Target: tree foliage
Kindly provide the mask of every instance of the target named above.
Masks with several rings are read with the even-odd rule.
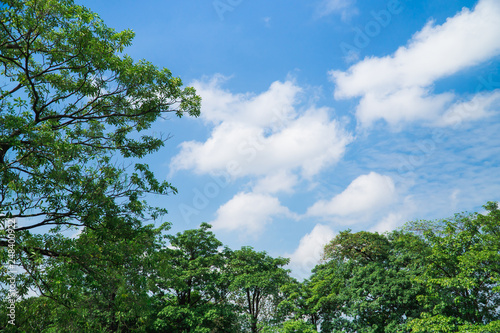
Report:
[[[499,239],[500,215],[496,204],[491,203],[486,206],[488,214],[464,214],[429,224],[426,230],[422,221],[407,224],[404,229],[385,234],[341,232],[325,248],[325,260],[314,269],[310,278],[302,282],[294,280],[284,267],[289,259],[275,258],[247,247],[234,251],[222,246],[205,222],[199,228],[167,236],[163,234],[168,225],[158,228],[127,225],[118,219],[113,227],[87,231],[73,239],[52,237],[55,250],[59,246],[67,249],[64,255],[54,256],[44,260],[44,270],[34,269],[35,265],[23,267],[31,275],[20,282],[21,289],[36,284],[41,295],[19,301],[17,323],[29,332],[84,332],[88,331],[107,332],[319,332],[494,332],[498,330],[500,313],[499,284]],[[44,257],[39,251],[31,254],[35,263]],[[0,312],[0,322],[6,322],[6,312]]]
[[[363,231],[355,233],[348,231],[341,232],[325,247],[324,262],[315,268],[310,279],[305,281],[300,288],[301,292],[290,293],[289,298],[296,307],[288,306],[296,316],[318,326],[320,332],[493,332],[498,330],[500,315],[500,212],[496,203],[488,203],[485,207],[487,214],[457,214],[453,218],[435,221],[419,221],[408,223],[403,229],[382,235]]]
[[[121,52],[132,42],[133,32],[129,30],[118,32],[106,26],[96,14],[70,0],[35,0],[29,1],[7,0],[1,2],[0,19],[0,215],[16,219],[16,260],[22,268],[19,290],[26,294],[29,286],[48,296],[56,286],[52,283],[42,284],[44,280],[51,281],[61,279],[64,275],[49,277],[45,267],[64,266],[70,261],[81,266],[82,274],[88,274],[89,263],[83,258],[95,243],[88,241],[88,248],[79,250],[79,242],[88,237],[115,236],[117,241],[104,240],[98,247],[105,251],[119,253],[116,241],[137,242],[143,230],[143,221],[163,215],[164,209],[150,207],[142,198],[145,193],[165,194],[177,191],[170,183],[158,181],[146,164],[135,163],[131,173],[124,167],[125,159],[142,157],[159,149],[164,143],[163,139],[144,134],[158,118],[167,113],[199,115],[200,99],[192,88],[183,88],[181,80],[175,77],[166,69],[159,69],[146,61],[136,62]],[[64,238],[60,232],[72,227],[83,228],[81,240]],[[6,233],[0,233],[0,246],[7,247]],[[97,274],[106,275],[100,269]]]
[[[256,333],[260,331],[264,325],[271,325],[276,324],[273,319],[278,310],[278,306],[282,298],[281,287],[290,281],[289,271],[282,267],[289,263],[289,259],[283,258],[274,258],[263,252],[256,252],[250,247],[244,247],[239,250],[234,252],[231,257],[230,268],[233,279],[230,286],[236,297],[237,302],[246,314],[248,319],[249,329],[250,333]]]
[[[200,101],[193,88],[183,88],[181,79],[174,77],[168,69],[159,69],[147,61],[136,62],[121,52],[131,44],[134,33],[129,30],[118,32],[106,26],[96,14],[70,0],[4,0],[0,10],[0,213],[19,219],[18,231],[30,230],[44,226],[83,226],[94,228],[103,221],[103,216],[135,216],[142,219],[150,215],[155,218],[160,211],[150,210],[145,202],[140,200],[142,194],[151,192],[164,194],[176,190],[168,182],[158,182],[145,164],[135,164],[133,174],[128,174],[115,157],[140,158],[159,149],[164,143],[164,139],[145,134],[141,136],[137,134],[148,130],[157,119],[167,113],[199,115]]]
[[[174,236],[167,236],[170,244],[167,248],[162,249],[156,254],[157,270],[153,280],[153,286],[155,305],[158,312],[155,318],[154,327],[161,332],[234,332],[236,325],[236,306],[228,301],[229,293],[228,261],[232,252],[226,248],[219,251],[222,244],[209,229],[210,224],[202,223],[199,229],[187,230]]]
[[[500,212],[496,203],[488,203],[485,208],[489,214],[457,214],[454,218],[440,221],[440,229],[428,229],[423,232],[423,238],[430,248],[430,253],[425,259],[425,270],[417,279],[426,287],[426,293],[419,297],[425,308],[420,317],[413,320],[410,325],[414,332],[475,332],[496,331],[500,325]]]

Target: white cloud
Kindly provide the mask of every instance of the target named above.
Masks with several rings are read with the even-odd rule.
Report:
[[[325,225],[317,224],[310,233],[303,236],[296,250],[290,255],[286,255],[291,258],[290,265],[293,269],[294,274],[299,275],[298,277],[300,278],[309,276],[312,268],[320,262],[324,247],[328,242],[334,238],[335,234],[331,228]]]
[[[396,198],[396,190],[393,180],[388,176],[381,175],[372,171],[370,174],[360,176],[351,182],[349,186],[341,193],[328,200],[320,200],[308,209],[307,214],[314,216],[346,216],[369,212],[378,210],[394,202]]]
[[[357,118],[364,124],[369,124],[381,118],[394,126],[403,121],[424,120],[431,119],[440,113],[454,98],[453,94],[446,93],[437,95],[430,94],[428,90],[417,87],[403,89],[388,95],[373,93],[367,93],[361,100],[357,108]]]
[[[323,0],[319,5],[317,9],[317,15],[320,17],[326,16],[335,13],[340,13],[343,21],[349,20],[353,16],[359,12],[355,6],[355,0]]]
[[[404,215],[401,213],[397,213],[391,212],[386,216],[378,223],[373,227],[369,230],[372,232],[377,232],[382,233],[394,230],[401,225],[404,221]]]
[[[222,84],[231,78],[217,74],[207,80],[196,80],[190,85],[196,88],[197,92],[202,98],[202,110],[201,117],[207,121],[214,124],[229,123],[244,123],[250,126],[264,127],[278,124],[287,120],[295,115],[295,111],[293,105],[297,102],[301,88],[294,84],[293,80],[288,80],[284,82],[277,81],[272,83],[268,90],[258,95],[249,93],[243,94],[234,94],[229,91],[222,88]]]
[[[303,112],[295,109],[301,89],[290,81],[273,83],[268,90],[257,96],[246,94],[234,95],[221,89],[217,78],[207,83],[197,83],[199,92],[203,100],[202,113],[205,120],[215,124],[210,137],[205,142],[189,141],[181,144],[181,152],[171,160],[171,170],[192,169],[199,173],[207,173],[228,171],[234,178],[250,175],[264,176],[284,170],[288,172],[297,171],[305,178],[310,178],[326,167],[335,163],[344,155],[346,145],[353,139],[336,120],[330,120],[329,109],[311,106]],[[232,171],[227,169],[230,164]]]
[[[172,172],[179,170],[193,170],[199,174],[228,174],[232,179],[250,177],[251,193],[240,192],[217,210],[217,217],[213,223],[215,229],[236,230],[245,230],[251,233],[258,233],[277,216],[297,217],[282,205],[277,198],[270,195],[282,192],[292,193],[296,185],[303,180],[307,181],[326,168],[334,164],[340,160],[353,137],[338,122],[330,117],[331,109],[302,104],[301,98],[302,89],[291,80],[272,83],[268,90],[258,94],[234,94],[221,88],[222,82],[228,79],[221,76],[216,76],[209,80],[197,81],[194,85],[202,98],[202,119],[213,126],[210,136],[204,142],[196,141],[183,142],[180,146],[181,150],[170,162]]]
[[[292,192],[293,187],[297,184],[298,178],[296,175],[291,173],[284,170],[282,170],[267,176],[263,178],[259,179],[255,186],[254,185],[253,191],[259,193],[267,193],[288,192]]]
[[[282,206],[278,199],[267,194],[250,193],[240,192],[217,210],[217,216],[215,220],[211,222],[214,230],[226,230],[233,231],[235,230],[247,233],[254,234],[261,232],[266,224],[270,223],[273,217],[282,216],[296,219],[296,215],[290,212],[286,207]]]
[[[375,57],[367,58],[352,66],[346,71],[330,71],[331,78],[336,84],[335,95],[336,99],[362,97],[356,113],[361,124],[368,125],[378,119],[383,119],[392,124],[423,119],[436,121],[440,115],[458,106],[452,103],[457,97],[452,93],[432,95],[431,88],[435,81],[484,62],[500,53],[500,30],[497,25],[500,20],[500,2],[493,0],[481,0],[472,12],[465,8],[440,26],[430,22],[410,40],[407,46],[401,47],[392,55],[384,57]],[[485,114],[484,110],[478,108],[475,114]],[[483,105],[478,103],[479,108]]]
[[[500,88],[491,92],[483,93],[479,93],[469,100],[464,102],[458,102],[451,106],[436,123],[437,125],[446,126],[450,126],[459,124],[468,120],[473,120],[487,117],[492,115],[500,110]]]

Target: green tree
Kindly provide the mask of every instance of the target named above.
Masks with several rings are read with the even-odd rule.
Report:
[[[363,231],[354,233],[343,231],[325,247],[324,262],[314,269],[311,278],[289,292],[289,301],[282,303],[296,314],[296,319],[315,318],[322,332],[494,332],[500,330],[500,211],[497,204],[489,202],[485,207],[487,214],[458,214],[453,218],[435,221],[417,221],[409,223],[400,230],[382,235]],[[295,307],[289,304],[295,300]]]
[[[239,250],[235,250],[231,257],[230,268],[233,279],[230,287],[234,294],[237,304],[239,304],[248,319],[248,324],[250,332],[255,333],[259,332],[266,326],[272,326],[278,324],[281,318],[276,318],[279,303],[283,300],[283,294],[281,291],[281,287],[290,282],[289,270],[282,268],[289,263],[289,259],[285,258],[274,258],[263,252],[256,252],[250,247],[244,247]]]
[[[385,235],[361,231],[353,234],[349,230],[339,233],[330,243],[325,246],[324,263],[316,267],[310,280],[307,284],[311,291],[307,303],[317,314],[321,332],[405,332],[407,322],[420,314],[421,309],[417,302],[417,296],[422,289],[421,285],[415,282],[415,277],[419,274],[422,260],[420,258],[421,251],[414,252],[414,248],[421,249],[422,243],[416,236],[395,232]]]
[[[229,286],[231,277],[227,270],[231,251],[226,248],[222,249],[222,244],[209,229],[210,225],[206,223],[202,223],[199,229],[187,230],[174,236],[166,236],[171,244],[157,253],[156,260],[158,270],[153,280],[157,311],[155,327],[160,332],[236,332],[237,309],[229,300]]]
[[[296,280],[292,280],[292,281],[282,286],[281,289],[284,295],[284,300],[279,305],[279,309],[283,318],[290,318],[296,321],[303,321],[310,324],[314,327],[318,326],[321,318],[319,309],[314,306],[318,303],[314,296],[320,297],[319,295],[325,293],[321,293],[317,290],[313,290],[311,281],[307,280],[300,282]],[[328,287],[332,286],[330,283]]]
[[[436,223],[429,223],[426,229],[425,222],[413,223],[406,226],[407,231],[420,233],[431,250],[426,257],[425,271],[418,278],[421,283],[425,285],[426,293],[418,297],[424,308],[422,315],[411,322],[412,332],[495,332],[500,330],[500,212],[497,203],[489,202],[484,206],[488,214],[458,214],[453,218],[441,220]]]
[[[128,226],[125,220],[108,221],[108,225],[84,232],[78,238],[70,239],[58,235],[52,236],[40,235],[31,240],[40,242],[30,246],[41,250],[29,254],[21,263],[25,274],[18,277],[19,288],[36,290],[40,296],[25,299],[16,304],[16,328],[29,332],[143,332],[153,324],[151,320],[152,303],[148,291],[148,279],[156,270],[156,263],[152,258],[162,245],[162,234],[169,225],[154,229],[150,226]],[[1,314],[2,324],[7,322],[4,311],[6,307],[2,304]],[[42,245],[51,241],[51,250],[46,252]],[[15,328],[10,325],[5,325],[6,329]],[[43,262],[43,270],[39,267]]]
[[[22,297],[33,287],[41,296],[23,304],[57,304],[62,314],[111,331],[118,327],[130,327],[143,313],[123,315],[124,311],[136,311],[144,302],[145,254],[148,250],[145,245],[156,244],[153,228],[143,226],[145,221],[159,218],[166,210],[149,206],[144,199],[145,194],[168,194],[177,191],[169,182],[157,180],[146,164],[136,163],[141,158],[161,148],[166,138],[147,134],[153,123],[167,114],[199,116],[200,100],[192,87],[183,88],[181,80],[166,69],[159,69],[147,61],[135,61],[123,53],[125,47],[131,44],[134,34],[129,30],[118,32],[106,26],[96,14],[70,0],[2,0],[0,9],[0,209],[1,280],[5,282],[8,237],[5,228],[5,216],[17,219],[15,231],[15,260],[23,268],[17,277],[18,289]],[[76,238],[67,238],[61,233],[69,228],[80,228],[81,234]],[[92,306],[87,314],[78,307],[85,301]],[[51,318],[52,322],[62,323],[64,318]],[[132,170],[125,167],[127,163],[133,165]]]
[[[45,226],[55,227],[56,232],[63,226],[83,226],[94,229],[107,215],[122,216],[133,216],[139,219],[158,216],[163,211],[149,207],[140,197],[147,192],[164,194],[177,191],[168,182],[159,182],[144,164],[136,163],[132,174],[128,174],[115,157],[140,158],[159,149],[164,143],[164,138],[137,134],[149,129],[156,120],[167,113],[199,115],[200,101],[193,88],[182,88],[182,82],[166,69],[159,69],[147,61],[136,62],[122,53],[125,47],[130,45],[134,34],[129,30],[118,32],[106,26],[96,14],[70,0],[3,0],[0,12],[0,212],[18,220],[19,244],[30,238],[28,231]],[[5,237],[0,237],[0,245],[5,246]]]
[[[316,266],[313,270],[310,279],[303,282],[303,301],[294,304],[299,304],[303,303],[302,310],[298,312],[304,315],[314,327],[320,327],[320,332],[333,332],[337,329],[349,327],[350,323],[345,317],[345,313],[347,304],[346,300],[342,297],[341,292],[346,286],[346,280],[352,276],[351,269],[352,263],[334,260],[330,260]]]

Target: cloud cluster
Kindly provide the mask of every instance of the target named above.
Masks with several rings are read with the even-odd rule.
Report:
[[[273,217],[282,216],[295,219],[295,215],[289,211],[286,207],[282,206],[278,199],[269,195],[264,194],[240,192],[217,210],[216,219],[211,223],[215,231],[222,229],[232,231],[237,231],[243,234],[255,234],[261,232],[266,224],[270,222]]]
[[[407,192],[414,183],[402,184],[394,173],[388,176],[394,167],[381,163],[375,168],[359,168],[366,170],[341,191],[310,204],[303,215],[295,213],[280,200],[285,195],[290,198],[301,185],[311,185],[317,176],[340,161],[354,137],[341,122],[332,117],[332,109],[303,102],[304,89],[293,80],[277,81],[271,84],[267,90],[258,94],[230,92],[222,87],[228,78],[216,74],[211,78],[196,81],[192,84],[203,99],[201,118],[211,130],[205,141],[187,141],[180,144],[180,151],[170,162],[171,171],[191,170],[199,174],[224,174],[230,180],[242,179],[246,183],[245,190],[238,189],[233,197],[219,207],[212,222],[214,229],[255,235],[260,233],[276,218],[315,221],[319,219],[343,225],[365,222],[372,231],[384,232],[395,228],[413,212],[406,201],[413,202]],[[464,9],[441,25],[430,22],[394,53],[384,57],[369,57],[353,65],[345,71],[330,71],[329,76],[335,84],[334,98],[339,99],[359,98],[356,108],[356,117],[360,125],[370,129],[374,122],[383,120],[394,127],[417,122],[435,126],[450,126],[491,116],[500,110],[500,89],[493,90],[486,86],[467,96],[461,96],[452,91],[436,93],[433,86],[440,80],[487,61],[500,54],[500,2],[496,0],[480,0],[473,10]],[[324,246],[335,234],[330,226],[317,224],[311,232],[302,238],[296,250],[291,255],[291,266],[305,276],[318,261]],[[430,146],[413,153],[410,141],[402,151],[412,151],[408,158],[412,173],[440,152],[441,162],[447,147],[436,148],[436,142],[432,141]],[[322,15],[353,10],[353,0],[324,0]],[[454,132],[453,127],[436,129],[440,131]],[[442,175],[442,161],[436,174]],[[428,193],[412,187],[423,196]],[[424,157],[415,163],[412,158],[417,159],[420,155]],[[394,156],[402,156],[395,148]],[[383,168],[388,171],[371,172]]]
[[[344,154],[346,145],[353,139],[342,127],[338,121],[330,119],[328,109],[309,106],[304,110],[296,110],[301,88],[291,81],[274,82],[268,90],[256,96],[248,94],[233,94],[222,89],[220,76],[207,82],[199,81],[193,83],[203,100],[202,115],[206,121],[214,125],[211,135],[205,142],[192,141],[181,143],[181,151],[172,161],[171,166],[173,170],[192,169],[199,173],[229,172],[233,178],[248,176],[266,176],[281,172],[298,170],[302,177],[310,178],[327,166],[337,162]]]
[[[466,8],[440,26],[431,21],[409,41],[408,45],[400,47],[394,54],[383,57],[369,57],[353,65],[346,71],[330,71],[330,76],[336,85],[334,96],[338,99],[361,97],[356,112],[356,116],[362,125],[368,126],[377,120],[382,119],[393,126],[405,122],[422,120],[443,125],[451,124],[450,113],[454,113],[453,123],[488,115],[488,110],[499,107],[500,90],[474,96],[467,102],[476,102],[472,111],[461,111],[464,101],[457,101],[458,97],[455,93],[449,92],[437,94],[433,93],[432,86],[439,79],[453,75],[463,70],[479,64],[500,54],[500,30],[497,25],[500,20],[500,2],[493,0],[481,0],[472,11]]]
[[[257,233],[263,230],[263,226],[269,222],[272,216],[280,215],[294,216],[287,208],[282,206],[274,195],[279,192],[292,193],[295,185],[301,180],[309,180],[327,167],[336,163],[343,155],[352,137],[337,120],[331,119],[329,108],[319,108],[313,105],[302,105],[300,99],[302,89],[291,80],[272,83],[268,90],[258,95],[248,94],[234,94],[220,87],[226,78],[219,76],[210,79],[193,83],[203,100],[202,117],[206,123],[213,126],[210,136],[205,142],[194,141],[182,142],[180,153],[171,160],[171,170],[191,169],[200,174],[224,173],[233,179],[251,177],[253,188],[251,192],[240,192],[218,209],[216,220],[212,222],[215,229],[240,230]]]
[[[328,216],[341,216],[356,215],[381,209],[394,202],[396,198],[396,189],[393,180],[388,176],[382,175],[372,172],[366,175],[362,175],[354,179],[344,191],[328,200],[320,200],[308,209],[307,214],[313,216],[327,217]]]

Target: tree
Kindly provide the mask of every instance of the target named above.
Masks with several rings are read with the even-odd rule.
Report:
[[[419,299],[424,309],[420,317],[411,321],[410,326],[413,332],[497,332],[500,328],[500,211],[497,203],[488,202],[484,207],[488,214],[456,214],[453,218],[441,220],[425,228],[425,223],[411,223],[406,226],[407,231],[421,233],[430,250],[425,259],[425,269],[423,274],[417,278],[426,288],[426,293],[421,295]]]
[[[153,325],[151,313],[153,309],[148,287],[149,278],[156,270],[156,262],[154,256],[163,244],[161,240],[168,223],[159,228],[128,225],[120,220],[108,221],[108,225],[84,232],[78,237],[73,239],[56,235],[49,237],[40,235],[32,240],[41,243],[48,241],[52,242],[50,254],[43,255],[36,251],[31,253],[28,260],[20,261],[25,273],[18,277],[19,288],[23,290],[32,289],[37,290],[39,296],[24,299],[16,304],[16,329],[32,332],[131,332],[144,332]],[[2,305],[0,322],[6,323],[5,312],[6,306]],[[3,325],[3,329],[15,328],[11,325]],[[32,244],[34,248],[42,244]]]
[[[484,206],[488,214],[458,214],[452,218],[435,221],[419,221],[408,223],[403,229],[382,235],[376,233],[343,231],[325,247],[325,262],[315,268],[310,279],[304,282],[305,298],[298,304],[305,304],[302,314],[316,314],[321,332],[441,332],[497,332],[500,328],[500,211],[497,204],[491,202]]]
[[[301,282],[293,280],[282,286],[281,289],[284,295],[284,300],[279,303],[279,310],[283,318],[287,318],[293,321],[306,322],[314,327],[318,327],[320,319],[320,310],[314,306],[318,302],[312,301],[313,295],[317,296],[321,293],[317,290],[313,290],[313,283],[309,280],[305,280]],[[328,287],[333,286],[329,284]]]
[[[290,282],[289,271],[282,267],[289,263],[289,259],[281,258],[273,258],[264,252],[256,252],[250,247],[244,247],[233,253],[231,257],[230,268],[233,278],[231,285],[231,289],[237,298],[237,302],[248,316],[248,322],[251,333],[256,333],[260,331],[264,325],[271,325],[276,324],[274,316],[278,311],[278,305],[283,299],[280,287]]]
[[[422,291],[422,286],[414,280],[421,272],[421,257],[412,251],[412,247],[417,246],[420,242],[397,232],[378,236],[386,238],[390,247],[386,255],[379,255],[377,261],[367,261],[360,265],[354,265],[351,278],[346,281],[347,287],[341,293],[348,304],[346,314],[353,318],[352,322],[357,332],[405,332],[408,321],[418,316],[422,310],[417,301],[417,297]]]
[[[23,307],[27,310],[25,318],[29,321],[30,305],[41,310],[40,304],[51,304],[54,309],[65,309],[43,323],[58,326],[62,331],[70,319],[80,320],[93,329],[112,330],[138,326],[139,318],[146,316],[140,307],[147,299],[143,288],[148,269],[144,256],[157,241],[151,227],[144,226],[145,221],[159,218],[166,210],[149,206],[143,198],[147,193],[162,194],[176,193],[176,189],[169,182],[157,180],[146,164],[136,163],[139,159],[161,148],[167,138],[154,136],[147,133],[154,122],[167,114],[199,116],[200,100],[192,87],[183,88],[181,80],[166,69],[159,69],[147,61],[135,61],[123,53],[125,47],[131,44],[134,34],[129,30],[118,32],[106,26],[96,14],[70,0],[2,0],[0,8],[0,215],[1,280],[5,282],[5,266],[8,242],[5,218],[16,218],[14,258],[22,268],[16,280],[21,297],[32,287],[41,296],[20,302],[18,312],[21,320]],[[69,228],[79,228],[80,234],[75,238],[64,237],[62,232]],[[83,314],[84,303],[93,306]],[[125,167],[126,163],[134,165],[132,171]],[[127,298],[119,297],[121,291]]]
[[[142,198],[146,193],[165,194],[177,191],[170,183],[158,181],[146,164],[135,163],[132,174],[128,172],[124,161],[129,158],[136,160],[163,147],[165,138],[144,134],[157,119],[171,111],[180,117],[185,114],[199,116],[200,99],[190,87],[182,88],[182,82],[166,69],[159,69],[147,61],[135,62],[121,52],[131,43],[134,33],[129,30],[118,32],[106,26],[96,14],[70,0],[3,0],[0,12],[0,214],[17,219],[16,238],[16,258],[23,265],[29,265],[34,252],[53,259],[64,257],[65,248],[56,246],[52,236],[69,227],[79,227],[85,230],[98,230],[102,227],[109,227],[112,219],[138,227],[146,220],[158,218],[165,210],[149,206]],[[7,247],[6,235],[4,231],[0,234],[0,247]]]
[[[199,229],[187,230],[174,236],[172,235],[166,236],[170,242],[169,246],[159,251],[156,256],[157,272],[152,280],[157,312],[155,323],[155,328],[161,332],[236,332],[236,307],[228,301],[230,278],[227,270],[231,251],[226,248],[220,250],[222,244],[210,230],[210,224],[202,223]]]
[[[325,262],[315,267],[313,274],[306,286],[312,291],[306,302],[316,313],[321,332],[405,332],[407,322],[420,314],[421,309],[416,300],[423,287],[414,281],[420,272],[422,260],[420,256],[423,252],[414,249],[421,249],[422,245],[418,237],[398,232],[383,235],[364,231],[353,233],[348,230],[339,233],[325,248],[324,257]]]
[[[72,0],[4,0],[0,9],[0,181],[0,212],[18,220],[17,232],[27,231],[46,226],[55,227],[56,231],[65,226],[96,227],[106,215],[145,217],[157,217],[162,211],[153,209],[140,199],[144,193],[157,193],[164,194],[177,191],[168,182],[159,182],[144,164],[135,164],[133,174],[128,175],[115,157],[140,158],[159,149],[164,143],[164,138],[137,134],[146,131],[161,116],[172,111],[179,117],[186,113],[195,116],[199,115],[200,101],[193,88],[182,88],[182,82],[166,69],[159,69],[147,61],[136,62],[122,53],[125,47],[130,45],[134,34],[129,30],[118,32],[106,26],[96,14],[83,7],[75,5]],[[22,239],[29,237],[27,233],[18,233]],[[2,238],[0,245],[6,246]]]
[[[346,260],[350,260],[363,263],[370,262],[382,261],[386,259],[390,250],[390,243],[388,239],[381,234],[362,231],[355,233],[351,233],[350,230],[340,232],[331,242],[325,246],[323,259],[327,260],[329,259],[345,261]]]
[[[336,329],[349,327],[350,323],[345,316],[347,300],[342,297],[342,289],[346,287],[346,280],[352,276],[352,263],[334,260],[330,260],[316,266],[313,270],[310,279],[302,282],[302,289],[305,291],[303,295],[303,301],[295,304],[304,304],[300,312],[316,327],[320,327],[320,332],[335,332]]]

